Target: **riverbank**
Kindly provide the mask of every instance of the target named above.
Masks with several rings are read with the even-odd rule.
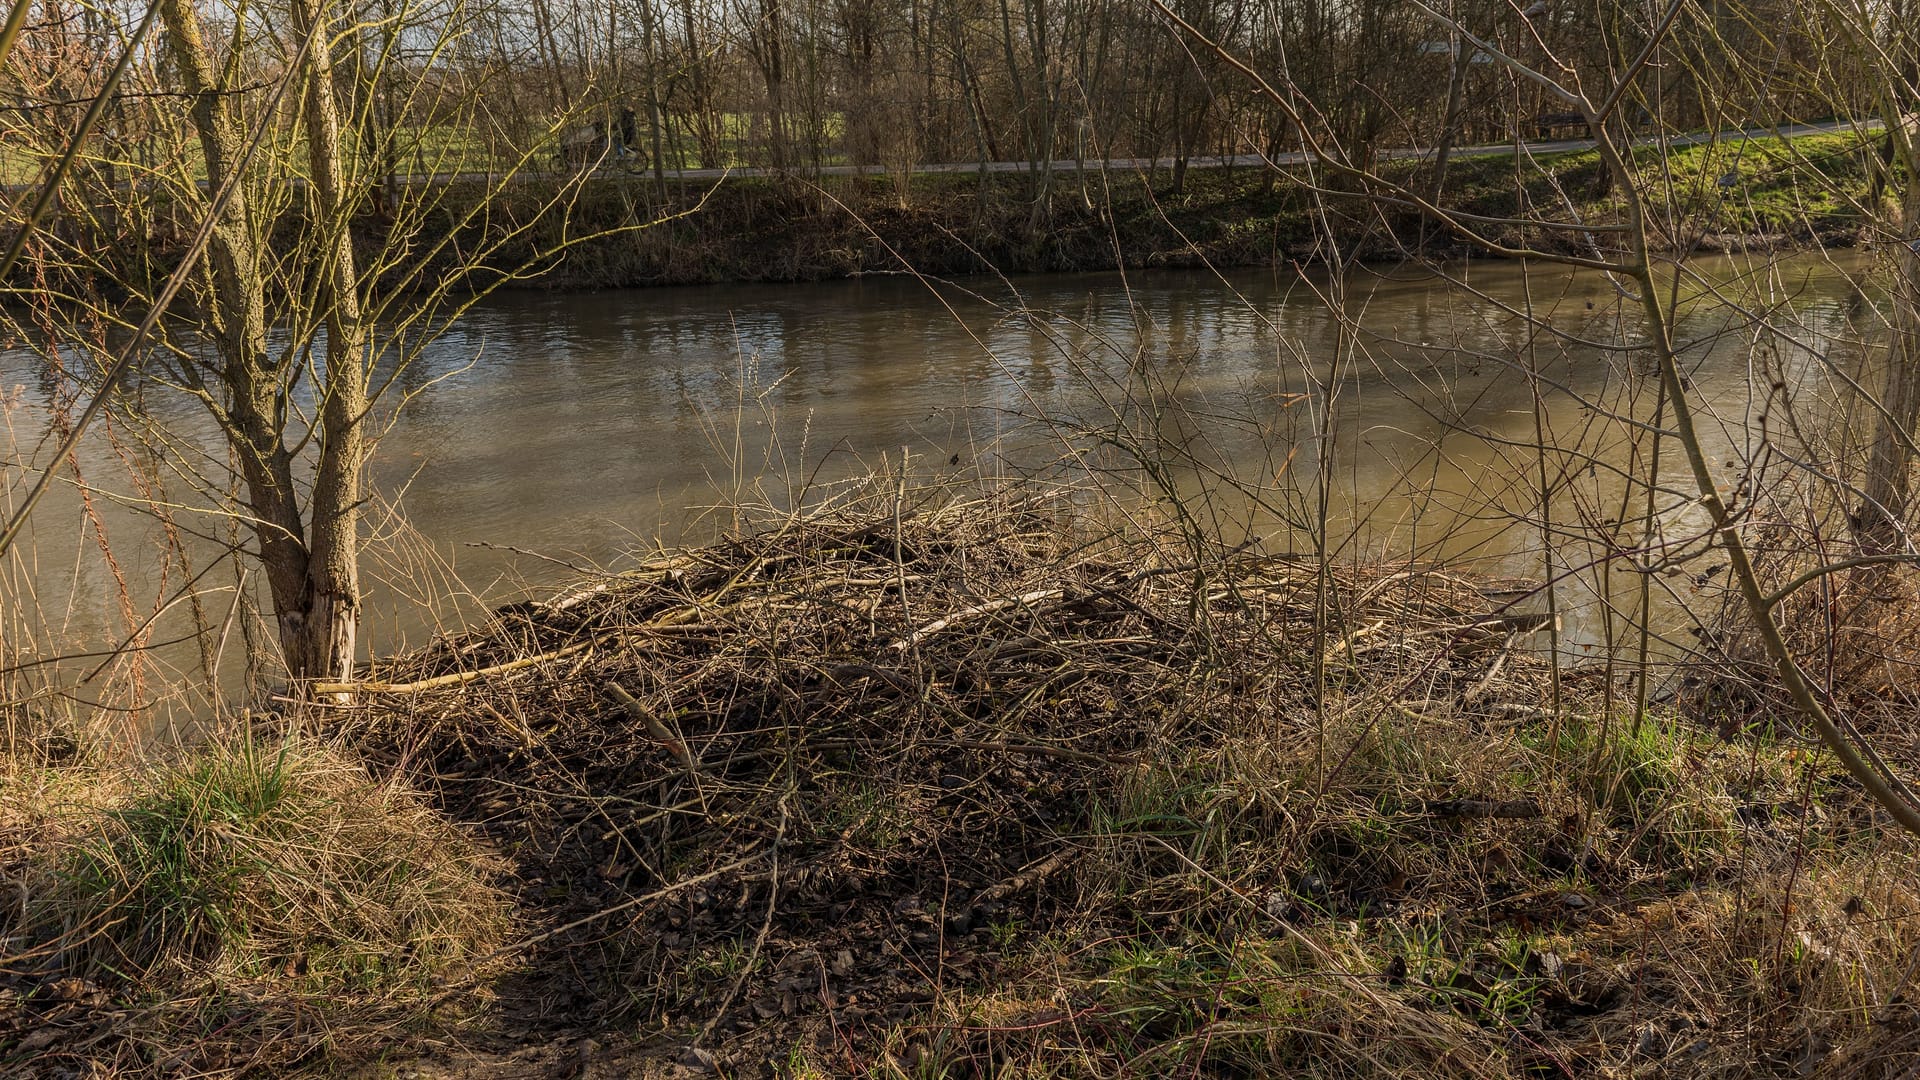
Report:
[[[919,175],[906,184],[885,175],[820,180],[753,178],[660,186],[644,175],[608,173],[592,178],[569,204],[565,228],[545,219],[491,256],[494,270],[535,263],[567,237],[600,232],[518,284],[564,290],[735,282],[792,282],[908,272],[946,276],[1209,266],[1215,268],[1464,257],[1478,250],[1416,214],[1339,188],[1313,191],[1295,173],[1237,167],[1190,170],[1176,192],[1169,172],[1065,172],[1043,187],[1034,176],[1016,173]],[[1851,135],[1821,135],[1640,152],[1639,163],[1665,192],[1657,239],[1664,248],[1717,251],[1853,245],[1859,236],[1870,188],[1861,142]],[[1606,225],[1623,217],[1596,151],[1545,153],[1518,170],[1511,156],[1468,157],[1452,162],[1443,204],[1465,216],[1501,220],[1533,216]],[[1488,233],[1504,245],[1591,255],[1586,234],[1503,224]],[[555,193],[533,182],[503,196],[498,219],[531,221]],[[1380,164],[1382,178],[1426,193],[1430,168],[1401,159]],[[460,247],[475,251],[486,237],[476,229]],[[648,228],[617,232],[656,218]]]
[[[1897,1074],[1920,1049],[1920,1014],[1903,999],[1920,857],[1765,696],[1731,706],[1711,668],[1679,699],[1636,722],[1628,687],[1595,671],[1554,674],[1525,644],[1544,619],[1498,584],[1407,565],[1325,569],[1100,522],[1031,492],[906,492],[881,483],[805,520],[767,515],[755,530],[568,588],[364,673],[355,707],[310,715],[293,744],[241,730],[220,750],[132,778],[76,760],[9,763],[0,847],[24,902],[0,915],[13,951],[0,1000],[0,1060],[25,1075],[319,1072],[370,1076],[1007,1075],[1701,1076]],[[189,875],[119,872],[151,850],[179,852]],[[309,851],[369,853],[290,873]],[[312,843],[375,831],[379,844]]]
[[[352,226],[365,266],[384,248],[435,255],[398,259],[388,273],[394,287],[446,279],[562,291],[738,282],[800,282],[911,272],[943,277],[1177,267],[1237,267],[1465,257],[1480,250],[1411,210],[1388,189],[1367,194],[1324,176],[1240,165],[1188,170],[1176,189],[1171,171],[1065,170],[1045,180],[1027,173],[748,177],[683,182],[610,167],[583,178],[534,173],[509,184],[458,178],[406,190],[427,207],[419,214],[363,213]],[[1850,246],[1859,241],[1875,199],[1866,162],[1874,147],[1853,134],[1816,134],[1637,150],[1655,206],[1655,242],[1666,250],[1741,251]],[[1592,235],[1511,223],[1525,218],[1615,224],[1624,214],[1594,150],[1560,150],[1549,154],[1465,156],[1451,162],[1442,203],[1508,247],[1592,255]],[[53,223],[64,244],[87,255],[21,287],[77,276],[72,287],[114,295],[126,281],[153,289],[172,270],[195,223],[164,209]],[[1377,166],[1383,181],[1430,196],[1431,167],[1414,159],[1395,159]],[[304,228],[296,199],[274,221],[279,246],[291,246]],[[409,221],[410,233],[395,234],[396,220]]]

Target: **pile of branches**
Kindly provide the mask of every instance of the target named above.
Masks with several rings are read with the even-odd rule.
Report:
[[[1431,570],[1366,571],[1097,527],[1062,501],[1009,494],[908,498],[884,491],[580,585],[553,599],[501,608],[487,624],[375,666],[349,689],[356,704],[331,711],[331,724],[377,766],[401,771],[510,855],[527,924],[518,982],[497,987],[533,1025],[626,1013],[743,1060],[771,1049],[747,1044],[773,1028],[842,1043],[907,1018],[946,986],[994,977],[996,926],[1013,917],[1036,929],[1126,914],[1093,898],[1083,841],[1118,795],[1167,748],[1261,725],[1277,739],[1310,740],[1316,705],[1350,689],[1469,713],[1484,701],[1542,700],[1538,692],[1487,694],[1494,679],[1539,680],[1541,665],[1514,647],[1542,618],[1502,613],[1477,584]]]

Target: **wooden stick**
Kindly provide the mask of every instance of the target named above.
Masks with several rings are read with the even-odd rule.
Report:
[[[625,634],[634,634],[685,626],[742,583],[742,579],[760,564],[756,559],[712,595],[663,613],[648,623],[627,627],[555,650],[488,667],[405,683],[365,682],[319,682],[311,685],[310,692],[317,695],[368,693],[392,695],[412,693],[460,685],[488,677],[512,672],[580,653]]]
[[[384,694],[406,694],[464,684],[496,675],[508,673],[577,654],[590,649],[601,641],[598,637],[548,652],[492,666],[405,683],[365,682],[317,682],[310,687],[312,694],[323,695],[367,693]]]
[[[1111,766],[1130,764],[1134,759],[1127,757],[1115,757],[1057,746],[957,739],[915,739],[915,745],[997,752],[1029,756],[1039,756],[1084,763]],[[865,749],[873,744],[872,740],[839,739],[820,739],[806,741],[801,748],[811,750]]]
[[[1439,817],[1482,818],[1516,820],[1536,818],[1542,815],[1541,805],[1532,799],[1505,800],[1472,798],[1424,800],[1422,808],[1427,815]]]
[[[905,637],[890,643],[889,648],[898,651],[905,651],[922,640],[960,621],[1012,607],[1022,606],[1062,596],[1065,590],[1055,588],[1035,591],[1011,597],[1007,597],[970,607],[928,623]]]
[[[999,901],[1047,878],[1064,866],[1073,852],[1069,849],[1063,849],[1030,865],[1006,880],[985,889],[975,897],[970,906],[975,907]]]
[[[471,971],[481,970],[488,962],[524,951],[538,944],[605,918],[666,897],[691,887],[747,867],[768,854],[768,849],[764,848],[741,859],[644,894],[636,896],[573,921],[499,948],[465,965]],[[471,974],[443,990],[440,996],[444,996],[471,979]]]
[[[615,681],[606,683],[609,690],[631,716],[645,727],[651,737],[671,753],[685,770],[689,778],[697,781],[699,773],[695,762],[685,742],[676,736],[636,698]]]

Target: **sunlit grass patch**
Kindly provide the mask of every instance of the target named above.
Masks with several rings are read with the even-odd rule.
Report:
[[[1566,1066],[1577,1075],[1639,1063],[1653,1075],[1732,1075],[1751,1062],[1757,1038],[1774,1053],[1865,1068],[1901,1043],[1896,1029],[1858,1023],[1899,979],[1915,914],[1910,843],[1859,828],[1829,759],[1792,738],[1727,738],[1672,711],[1609,718],[1582,698],[1563,717],[1495,724],[1445,708],[1382,710],[1376,694],[1327,711],[1318,731],[1226,730],[1219,739],[1192,739],[1133,774],[1094,817],[1093,859],[1080,880],[1088,910],[1133,912],[1133,929],[1119,937],[1083,936],[1073,948],[1027,939],[1020,976],[953,1000],[933,1023],[944,1033],[936,1075],[964,1073],[991,1061],[1021,1075],[1104,1075],[1110,1070],[1318,1076],[1515,1075]]]
[[[43,932],[58,931],[76,943],[65,954],[74,968],[126,980],[208,968],[249,977],[287,977],[316,991],[384,991],[422,988],[436,975],[488,948],[504,925],[499,900],[487,881],[489,867],[474,847],[401,788],[372,781],[357,763],[329,752],[290,744],[268,746],[250,742],[212,748],[156,770],[113,806],[93,813],[49,863],[50,885],[34,906],[29,925]]]
[[[111,1046],[163,1045],[179,1061],[213,1062],[236,1054],[262,1062],[293,1061],[375,1039],[486,989],[497,965],[486,960],[510,925],[494,862],[461,833],[399,784],[376,780],[353,758],[312,744],[221,740],[174,760],[113,770],[90,766],[47,769],[12,768],[4,775],[0,835],[21,896],[0,924],[42,1010],[66,1001],[112,1005],[113,1009],[64,1017],[61,1027],[112,1038]]]
[[[1650,190],[1661,193],[1661,202],[1706,228],[1735,232],[1783,232],[1830,225],[1859,217],[1869,195],[1869,156],[1876,152],[1873,142],[1852,134],[1821,134],[1786,138],[1764,137],[1719,140],[1636,153],[1637,163]]]

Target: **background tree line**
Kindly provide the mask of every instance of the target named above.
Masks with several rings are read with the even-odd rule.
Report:
[[[1155,5],[1126,0],[367,0],[342,6],[333,75],[364,152],[383,147],[391,172],[490,167],[552,142],[566,123],[617,131],[621,111],[633,109],[633,151],[662,169],[755,166],[801,170],[832,164],[900,168],[926,163],[1165,157],[1179,164],[1196,155],[1279,151],[1300,145],[1293,124],[1210,53],[1173,32]],[[1235,55],[1286,80],[1311,107],[1314,127],[1361,162],[1383,147],[1492,142],[1535,133],[1558,109],[1533,86],[1451,36],[1402,0],[1177,0],[1168,9]],[[1624,122],[1690,129],[1735,120],[1758,123],[1832,115],[1844,105],[1784,77],[1746,101],[1720,98],[1729,61],[1758,62],[1780,73],[1821,69],[1838,29],[1814,11],[1772,3],[1696,5]],[[130,6],[44,0],[0,83],[11,182],[65,137],[103,67],[138,19]],[[1509,54],[1543,65],[1616,70],[1651,30],[1659,5],[1461,0],[1448,11]],[[174,99],[181,77],[165,46],[152,42],[89,153],[113,176],[155,167],[165,154],[185,152]],[[199,4],[214,49],[247,87],[263,88],[283,61],[294,22],[284,5]],[[1904,19],[1906,0],[1890,0],[1874,21]]]

